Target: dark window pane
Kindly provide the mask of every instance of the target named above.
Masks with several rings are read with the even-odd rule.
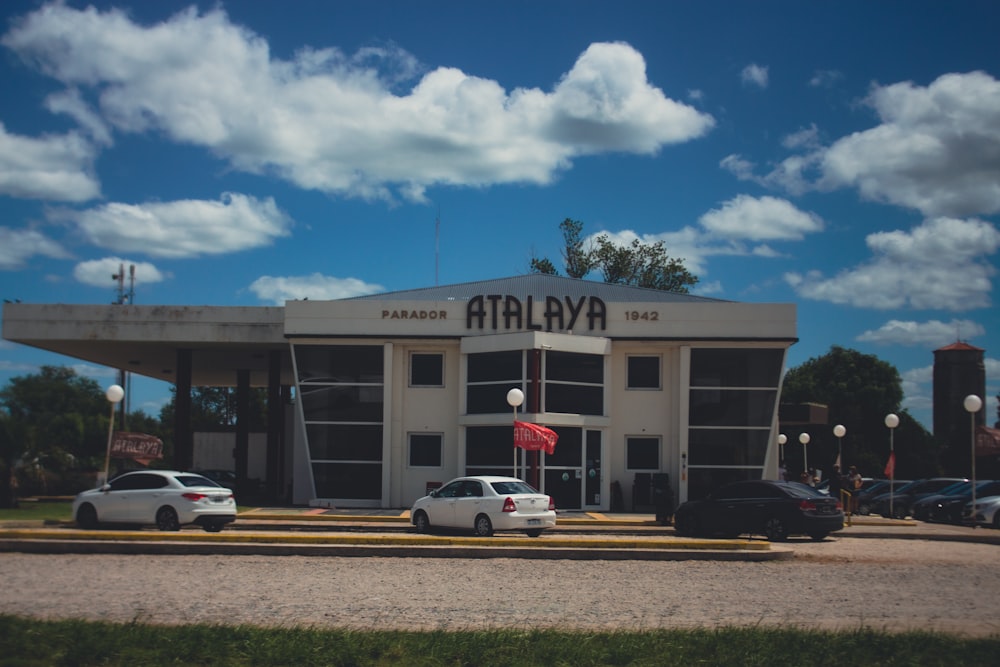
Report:
[[[777,394],[776,390],[707,390],[691,389],[690,394],[690,408],[689,423],[694,426],[769,426],[772,421]]]
[[[603,383],[604,358],[600,355],[596,355],[551,351],[547,351],[545,359],[546,368],[545,373],[546,380],[556,380],[597,384]]]
[[[492,426],[470,427],[466,428],[466,458],[467,466],[493,466],[506,467],[507,472],[512,469],[514,457],[513,446],[513,425],[507,426]],[[508,472],[500,474],[511,474]]]
[[[370,461],[382,461],[382,442],[383,434],[381,425],[312,424],[306,424],[307,436],[311,459]]]
[[[494,385],[471,385],[467,387],[467,399],[466,410],[467,414],[483,414],[512,412],[512,408],[507,402],[506,398],[508,391],[518,385],[510,384],[498,384]],[[518,411],[523,412],[526,406],[522,405]]]
[[[384,375],[383,366],[383,346],[296,346],[295,350],[297,370],[300,382],[314,381],[321,382],[354,383],[382,383]]]
[[[514,381],[519,384],[523,376],[522,351],[518,350],[508,351],[472,354],[468,355],[468,382]]]
[[[761,479],[762,469],[723,469],[701,468],[689,468],[688,500],[698,500],[703,498],[715,489],[725,484],[737,481],[757,479]]]
[[[381,422],[383,418],[383,386],[340,386],[318,385],[300,385],[301,398],[305,421],[348,421]]]
[[[660,389],[660,358],[656,356],[630,356],[627,360],[627,389]]]
[[[410,358],[411,366],[410,386],[440,387],[444,385],[443,376],[443,355],[439,353],[413,353]]]
[[[689,464],[694,465],[711,465],[715,464],[763,466],[767,451],[769,430],[719,429],[689,429]]]
[[[545,386],[545,401],[544,410],[548,412],[569,413],[593,415],[602,415],[604,410],[603,393],[603,386],[590,386],[570,385],[547,382]]]
[[[708,387],[778,387],[784,356],[784,349],[715,349],[701,348],[691,350],[691,386]]]
[[[627,457],[626,468],[632,470],[659,470],[659,447],[660,443],[659,438],[637,437],[630,437],[626,439]]]
[[[314,463],[313,472],[317,498],[335,498],[373,500],[381,500],[382,471],[381,465],[354,463],[349,464],[341,463]]]
[[[583,464],[582,429],[577,427],[557,427],[550,427],[559,435],[554,454],[545,454],[545,466],[568,466],[579,467]]]
[[[442,436],[439,434],[410,434],[410,440],[409,465],[413,467],[441,467],[441,452]]]

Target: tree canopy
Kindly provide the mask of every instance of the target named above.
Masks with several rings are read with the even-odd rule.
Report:
[[[682,259],[669,257],[664,242],[646,243],[635,238],[627,247],[613,242],[607,234],[599,234],[589,245],[583,238],[583,223],[567,218],[560,224],[565,244],[561,252],[567,277],[582,279],[596,268],[601,272],[606,283],[627,285],[674,292],[685,293],[698,282],[698,278],[687,270]],[[536,257],[531,260],[530,267],[532,271],[552,275],[558,275],[558,271],[550,259]]]

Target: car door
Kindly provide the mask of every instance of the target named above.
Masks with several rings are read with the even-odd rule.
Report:
[[[431,500],[424,508],[427,513],[430,524],[434,526],[452,527],[456,526],[455,517],[455,506],[458,497],[463,491],[463,480],[456,480],[439,489]]]
[[[481,480],[465,480],[460,493],[455,502],[454,526],[473,528],[476,517],[482,508],[484,493]]]
[[[155,512],[163,503],[165,498],[168,494],[169,482],[164,476],[151,473],[137,473],[134,477],[132,488],[123,492],[128,522],[148,524],[155,522]]]
[[[133,490],[136,483],[135,475],[125,475],[112,480],[106,489],[102,491],[102,495],[93,499],[93,503],[97,510],[99,521],[104,522],[116,522],[121,523],[130,521],[129,497],[128,493]]]

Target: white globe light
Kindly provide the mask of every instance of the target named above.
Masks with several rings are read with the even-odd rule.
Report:
[[[839,424],[834,427],[833,432],[835,436],[839,438],[843,437],[846,433],[846,428],[842,425]]]
[[[982,401],[979,396],[973,394],[965,397],[963,404],[965,410],[971,413],[977,413],[982,407]]]
[[[893,413],[889,413],[884,420],[885,425],[889,428],[892,429],[896,428],[899,424],[899,417]]]
[[[108,401],[112,403],[119,403],[124,397],[124,389],[115,383],[107,388],[105,395]]]
[[[778,439],[778,443],[782,445],[784,445],[787,441],[787,436],[784,434],[779,434]]]
[[[811,438],[810,437],[808,433],[801,433],[799,436],[799,441],[804,445],[805,445],[809,443]]]
[[[524,400],[524,395],[522,391],[518,388],[514,388],[509,390],[506,398],[509,405],[513,407],[517,407],[521,405]]]

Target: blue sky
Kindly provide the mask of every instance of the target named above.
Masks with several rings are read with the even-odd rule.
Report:
[[[909,411],[930,429],[932,350],[960,339],[987,350],[987,420],[994,421],[1000,382],[1000,321],[994,295],[1000,234],[1000,54],[995,43],[1000,7],[993,1],[693,2],[429,2],[313,1],[47,3],[6,0],[0,12],[0,297],[27,302],[109,303],[117,299],[117,267],[136,265],[135,304],[275,305],[294,298],[323,299],[523,274],[533,255],[559,261],[562,219],[582,220],[585,234],[663,243],[699,277],[698,294],[737,301],[797,303],[800,341],[790,350],[792,367],[839,345],[877,356],[901,371]],[[6,342],[0,343],[0,383],[48,364],[67,364],[107,385],[113,372]],[[167,384],[136,379],[131,406],[155,414],[168,395]]]

